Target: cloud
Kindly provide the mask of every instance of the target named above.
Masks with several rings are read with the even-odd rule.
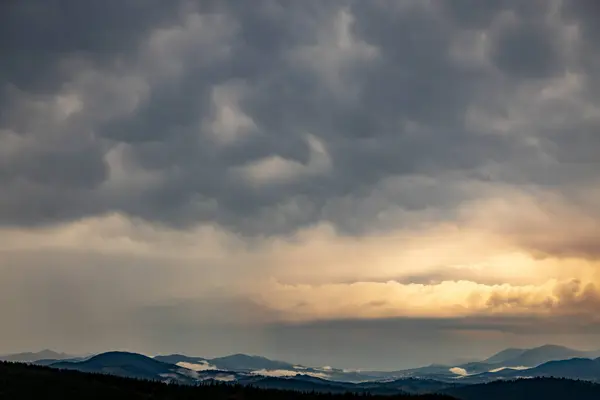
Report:
[[[243,93],[244,89],[243,85],[237,85],[231,82],[214,88],[211,95],[214,108],[214,115],[206,130],[212,133],[215,137],[215,139],[224,143],[229,143],[244,135],[256,130],[257,128],[253,120],[240,109],[238,104]]]
[[[263,369],[259,370],[251,371],[251,374],[266,376],[273,377],[291,377],[299,375],[303,375],[315,377],[323,379],[328,379],[331,377],[324,373],[313,372],[305,371],[279,370],[270,370]]]
[[[0,7],[0,43],[6,55],[0,62],[0,302],[7,327],[5,346],[26,347],[41,340],[37,331],[64,350],[83,349],[91,339],[99,347],[127,342],[145,349],[169,349],[172,341],[192,346],[198,336],[219,342],[214,351],[247,346],[257,353],[294,348],[287,326],[339,326],[337,321],[360,320],[354,327],[403,319],[417,328],[431,323],[431,340],[460,343],[447,331],[485,335],[541,335],[541,329],[572,336],[597,331],[599,223],[598,132],[600,121],[595,2],[443,1],[364,2],[307,0],[296,4],[266,0],[255,3],[194,1],[144,2],[128,0],[83,8],[78,4],[50,2],[4,2]],[[336,357],[353,365],[359,361],[339,353]],[[324,365],[334,363],[304,348]],[[241,336],[233,326],[242,327],[253,335]],[[349,339],[348,345],[363,346],[364,341]]]
[[[355,234],[379,228],[370,209],[359,215],[328,212],[340,201],[354,201],[395,177],[424,176],[431,180],[453,173],[459,181],[492,175],[493,180],[514,181],[518,170],[530,184],[566,182],[569,167],[553,162],[552,158],[585,152],[594,137],[583,132],[594,126],[594,102],[585,89],[596,76],[577,66],[577,55],[564,52],[585,42],[568,13],[548,2],[534,11],[517,3],[473,8],[438,3],[394,5],[390,3],[309,2],[291,7],[275,2],[263,2],[254,9],[228,2],[208,6],[195,2],[174,2],[158,7],[162,13],[128,1],[117,18],[112,6],[98,7],[98,13],[118,22],[109,31],[121,39],[104,42],[99,24],[86,25],[79,40],[63,41],[49,37],[61,51],[43,53],[45,69],[37,78],[55,82],[28,86],[15,68],[6,69],[2,97],[11,105],[1,118],[3,148],[14,149],[1,161],[6,183],[0,215],[5,224],[41,224],[115,211],[174,226],[214,223],[252,235],[288,233],[326,217],[339,228]],[[116,151],[129,167],[119,171],[121,181],[152,175],[152,185],[113,185]],[[440,191],[434,209],[446,212],[465,199],[463,193]],[[25,21],[17,26],[9,23],[5,29],[20,30],[35,18],[25,6],[10,5],[6,14]],[[430,203],[430,196],[419,193],[394,205],[402,210]],[[281,207],[290,202],[306,203],[294,218],[287,217]],[[581,141],[561,141],[574,126],[584,126]],[[552,124],[552,134],[540,130],[553,118],[564,123]],[[52,27],[69,25],[57,17],[45,22]],[[548,163],[555,173],[541,173],[540,163]],[[15,31],[13,48],[23,48]],[[266,215],[282,214],[276,224]],[[480,50],[472,49],[473,40],[482,42]],[[495,127],[505,134],[485,134]],[[563,80],[566,87],[552,91]],[[266,182],[284,183],[264,188]]]
[[[436,284],[403,284],[396,282],[379,283],[359,282],[347,285],[343,284],[333,284],[314,286],[303,285],[276,287],[272,289],[273,294],[265,293],[263,302],[269,307],[281,311],[281,315],[290,321],[347,318],[365,318],[424,317],[434,318],[487,315],[497,315],[516,316],[520,315],[559,316],[576,314],[583,320],[593,320],[593,311],[598,305],[599,295],[595,285],[591,282],[583,285],[577,280],[562,282],[550,281],[540,285],[515,286],[506,284],[500,285],[485,285],[467,281],[446,281]]]
[[[310,154],[306,165],[296,161],[291,161],[278,156],[271,156],[252,162],[248,165],[241,167],[240,174],[252,183],[259,185],[283,183],[293,183],[294,180],[312,176],[325,174],[331,169],[331,161],[327,152],[322,143],[312,135],[307,135],[307,142],[310,148]]]
[[[210,321],[215,318],[222,323],[248,323],[349,318],[442,317],[478,315],[485,313],[500,315],[535,315],[560,314],[594,309],[597,299],[595,286],[597,265],[577,259],[551,257],[539,258],[522,247],[522,240],[507,241],[508,235],[494,236],[472,228],[429,227],[420,231],[397,232],[395,236],[384,235],[359,238],[340,235],[327,225],[302,231],[292,237],[255,239],[251,241],[212,226],[201,226],[188,230],[170,229],[115,214],[101,218],[92,218],[49,228],[0,230],[1,250],[5,256],[2,267],[26,280],[21,285],[30,285],[33,271],[42,268],[59,283],[71,271],[77,272],[69,280],[88,279],[100,273],[119,281],[117,288],[124,290],[132,284],[139,289],[121,298],[135,308],[142,307],[157,314],[161,310],[176,309],[192,313],[188,317]],[[248,320],[238,312],[215,314],[203,305],[194,318],[194,306],[209,301],[213,295],[226,304],[229,298],[238,298],[252,315]],[[143,271],[144,265],[148,265],[144,281],[133,283],[134,271]],[[120,277],[115,275],[115,263],[124,264]],[[421,282],[415,281],[415,276],[421,276]],[[6,285],[15,285],[5,278]],[[156,303],[154,308],[145,302]]]
[[[216,366],[212,365],[205,361],[201,363],[178,362],[176,365],[194,371],[218,370]]]
[[[457,375],[463,376],[467,376],[468,374],[468,372],[463,368],[457,367],[453,367],[449,369],[449,371]]]
[[[515,370],[525,370],[530,368],[532,367],[522,366],[518,366],[514,367],[502,367],[493,369],[488,371],[493,373],[502,371],[506,369]]]

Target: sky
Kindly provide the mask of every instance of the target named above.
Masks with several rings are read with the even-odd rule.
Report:
[[[553,343],[588,349],[600,349],[600,52],[599,3],[595,0],[404,0],[342,1],[112,0],[89,2],[73,0],[0,1],[0,353],[51,349],[79,354],[118,349],[154,354],[175,352],[208,357],[242,352],[316,366],[393,369],[488,356],[508,346],[525,347]]]

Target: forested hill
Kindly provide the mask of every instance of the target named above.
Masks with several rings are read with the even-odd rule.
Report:
[[[600,385],[588,382],[564,379],[545,378],[523,379],[511,381],[500,381],[484,384],[469,385],[447,389],[446,394],[377,396],[362,394],[344,394],[306,393],[273,389],[263,389],[223,383],[205,384],[199,386],[170,384],[68,370],[60,370],[47,367],[5,362],[0,362],[0,399],[18,400],[23,399],[99,399],[165,400],[169,399],[220,400],[348,400],[356,399],[383,400],[400,400],[404,399],[421,400],[498,400],[502,399],[521,400],[539,399],[548,400],[564,400],[568,399],[587,400],[600,400]]]
[[[568,399],[579,400],[596,400],[600,399],[600,385],[588,381],[564,379],[565,378],[534,378],[530,379],[524,379],[497,381],[483,384],[469,385],[449,389],[443,392],[461,400],[530,400],[534,399],[547,400],[564,400]]]
[[[245,387],[236,385],[218,384],[195,386],[183,386],[104,375],[53,369],[46,367],[0,362],[0,399],[105,399],[116,400],[120,399],[137,400],[141,399],[164,400],[170,399],[219,400],[338,400],[365,399],[367,395],[307,393]],[[451,397],[440,395],[424,395],[418,396],[398,395],[389,397],[379,396],[368,396],[369,399],[451,400]]]

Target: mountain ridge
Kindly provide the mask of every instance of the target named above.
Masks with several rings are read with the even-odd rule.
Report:
[[[48,365],[53,368],[114,375],[124,377],[153,380],[166,381],[176,381],[182,383],[192,383],[195,378],[194,371],[188,370],[175,365],[159,361],[141,354],[128,352],[116,351],[111,352],[107,352],[96,355],[84,361],[75,362],[71,361],[61,361]]]
[[[259,375],[273,377],[288,377],[305,375],[334,381],[358,383],[372,381],[387,381],[412,377],[432,379],[447,382],[453,382],[458,379],[466,382],[478,379],[497,379],[505,377],[526,375],[526,372],[515,372],[515,369],[530,370],[551,361],[568,360],[575,358],[584,358],[593,359],[600,355],[598,351],[577,350],[563,346],[548,344],[531,348],[507,348],[483,360],[456,365],[433,364],[423,367],[393,371],[376,371],[364,370],[356,371],[327,367],[313,367],[294,364],[284,361],[272,360],[263,356],[252,355],[237,353],[221,357],[209,358],[181,354],[159,355],[152,357],[140,356],[171,365],[175,368],[183,368],[187,375],[209,371],[224,371]],[[19,353],[3,357],[7,360],[34,363],[41,365],[54,365],[63,362],[67,367],[71,367],[76,363],[96,358],[76,357],[48,350],[35,353]],[[138,354],[123,352],[108,352],[103,354]],[[85,368],[87,364],[77,364],[81,368]],[[50,356],[55,358],[33,359]],[[119,367],[114,367],[119,372]]]
[[[26,362],[31,362],[43,359],[50,359],[59,360],[76,357],[75,356],[47,349],[45,349],[38,352],[24,352],[4,355],[0,355],[0,360],[3,361]]]

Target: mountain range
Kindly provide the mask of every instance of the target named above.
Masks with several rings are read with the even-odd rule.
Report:
[[[165,363],[143,355],[135,353],[121,352],[107,352],[92,357],[83,361],[60,361],[48,365],[51,367],[66,370],[74,370],[85,372],[99,373],[132,378],[155,380],[166,382],[186,383],[191,384],[196,382],[196,375],[193,371],[179,367],[173,364]]]
[[[502,379],[549,377],[585,380],[600,382],[600,358],[593,359],[579,358],[574,358],[565,360],[551,361],[530,369],[524,370],[505,369],[497,372],[491,372],[475,375],[471,377],[470,381],[492,381]]]
[[[125,352],[108,352],[89,357],[77,357],[47,350],[37,353],[22,353],[5,356],[0,358],[9,361],[49,366],[56,369],[98,373],[172,383],[193,384],[204,382],[233,382],[257,387],[338,393],[346,392],[386,394],[403,393],[430,393],[456,389],[460,387],[523,378],[540,378],[549,377],[575,379],[600,382],[600,359],[597,352],[586,352],[553,345],[547,345],[530,349],[506,349],[484,360],[457,365],[434,365],[406,370],[392,371],[351,371],[327,367],[310,367],[269,359],[264,357],[239,354],[215,358],[206,358],[177,354],[148,357],[141,354]]]
[[[416,377],[425,376],[441,378],[453,378],[458,375],[464,378],[474,375],[488,373],[496,373],[505,369],[520,370],[527,370],[551,361],[566,360],[578,358],[594,359],[600,357],[600,351],[585,351],[577,350],[562,346],[552,345],[546,345],[529,349],[520,349],[512,348],[501,351],[484,360],[457,365],[432,365],[424,367],[405,370],[396,371],[386,374],[401,377],[411,376]]]
[[[420,380],[408,378],[403,387],[396,383],[375,383],[358,385],[354,387],[335,382],[321,381],[317,378],[296,379],[283,382],[276,378],[266,378],[257,385],[204,384],[200,385],[176,385],[147,380],[139,380],[102,374],[93,374],[21,363],[7,362],[0,362],[0,398],[20,399],[43,398],[79,399],[83,397],[93,399],[177,399],[208,398],[216,400],[237,399],[256,400],[260,399],[331,400],[338,399],[342,400],[365,399],[365,394],[370,393],[369,398],[375,400],[389,398],[399,399],[446,400],[499,400],[503,399],[520,400],[540,399],[549,400],[563,400],[569,398],[580,400],[595,400],[600,398],[600,385],[578,380],[547,378],[540,378],[509,380],[498,380],[490,383],[441,387],[435,381],[427,383],[431,386],[421,386],[419,391],[410,391],[411,379],[415,385]],[[393,395],[393,397],[382,397],[382,395]]]
[[[50,350],[46,349],[38,352],[28,352],[18,353],[6,355],[0,355],[0,361],[23,362],[32,362],[45,359],[50,360],[60,360],[67,359],[75,357],[64,353],[60,353]]]
[[[503,364],[509,366],[535,366],[549,361],[560,360],[571,358],[595,358],[600,357],[600,351],[582,351],[555,345],[546,345],[530,349],[506,349],[483,361],[483,363],[490,364]]]

